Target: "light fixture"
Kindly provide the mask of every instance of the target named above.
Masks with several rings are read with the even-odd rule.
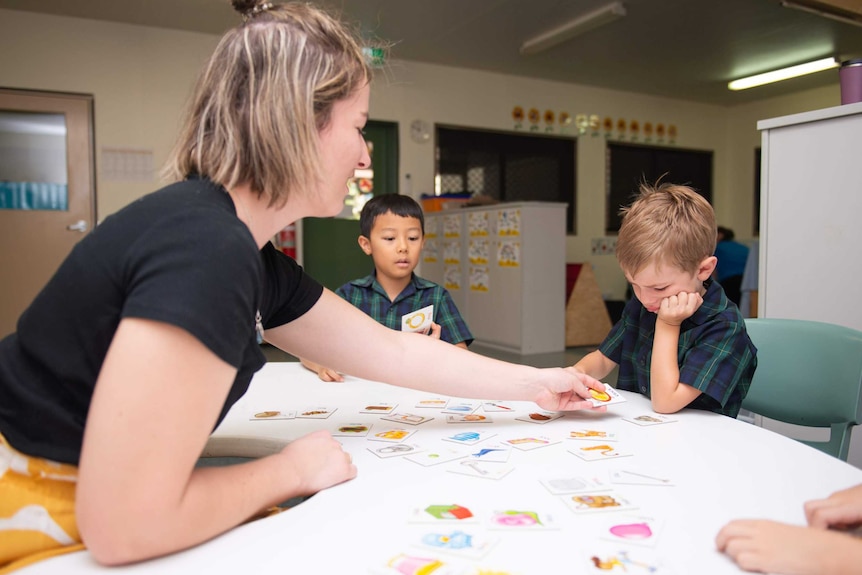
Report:
[[[837,61],[834,57],[826,58],[781,69],[751,76],[732,81],[728,83],[729,90],[741,90],[805,75],[822,71],[837,67],[839,65]]]
[[[839,2],[825,2],[821,0],[782,0],[781,6],[811,13],[841,22],[857,26],[862,26],[862,7],[851,8],[850,2],[844,2],[843,4]]]
[[[520,50],[521,54],[535,54],[573,38],[588,31],[618,19],[627,14],[622,2],[613,2],[551,29],[525,41],[521,46]]]

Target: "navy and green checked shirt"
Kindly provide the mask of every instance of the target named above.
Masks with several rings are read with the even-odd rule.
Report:
[[[707,288],[703,303],[695,313],[681,324],[678,348],[678,360],[680,371],[680,381],[703,392],[688,407],[707,410],[735,418],[751,383],[756,366],[756,349],[747,335],[743,318],[736,305],[729,301],[718,283],[708,279],[704,284]],[[620,319],[599,347],[600,352],[619,365],[617,388],[650,396],[650,366],[657,315],[646,310],[634,296],[627,304]]]
[[[382,324],[392,329],[401,330],[403,316],[433,304],[433,321],[441,326],[441,340],[454,344],[465,342],[467,346],[473,341],[473,337],[447,290],[438,284],[424,279],[413,273],[410,282],[392,302],[377,280],[376,273],[347,283],[335,290],[337,294]]]

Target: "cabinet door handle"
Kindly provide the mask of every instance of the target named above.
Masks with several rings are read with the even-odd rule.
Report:
[[[78,221],[65,227],[69,231],[77,231],[83,233],[88,230],[88,223],[84,220],[78,220]]]

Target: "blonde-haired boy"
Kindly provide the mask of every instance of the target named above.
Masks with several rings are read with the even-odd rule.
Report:
[[[713,255],[716,241],[716,223],[713,209],[705,199],[689,187],[665,183],[656,187],[642,185],[639,196],[631,206],[622,210],[623,217],[616,252],[619,263],[636,296],[627,303],[620,319],[597,350],[584,357],[575,367],[600,380],[619,365],[617,388],[637,392],[651,398],[653,410],[659,413],[674,413],[687,406],[736,417],[750,385],[756,366],[756,349],[748,337],[743,318],[735,304],[729,301],[719,284],[711,280],[717,261]]]

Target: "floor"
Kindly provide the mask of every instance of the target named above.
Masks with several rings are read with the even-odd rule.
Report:
[[[514,363],[530,365],[537,367],[564,367],[571,366],[587,354],[596,349],[595,347],[570,347],[558,352],[529,355],[521,355],[496,349],[476,343],[470,346],[471,351],[497,359]],[[268,361],[297,361],[297,358],[265,343],[262,348]],[[608,383],[614,385],[616,379],[615,371],[602,380]]]

